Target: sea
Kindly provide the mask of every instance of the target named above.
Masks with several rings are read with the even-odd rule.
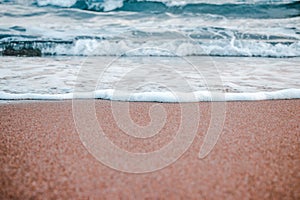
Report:
[[[210,101],[245,101],[275,99],[300,99],[300,1],[292,0],[122,0],[0,0],[0,101],[84,99],[103,99],[124,101],[187,102]]]

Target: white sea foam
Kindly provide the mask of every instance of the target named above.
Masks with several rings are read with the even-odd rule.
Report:
[[[53,46],[46,46],[41,48],[42,53],[49,55],[92,56],[118,56],[122,55],[133,56],[146,56],[150,55],[155,56],[197,56],[201,55],[222,56],[248,56],[271,57],[296,57],[300,56],[300,41],[295,41],[291,44],[287,43],[283,43],[273,44],[261,41],[233,40],[235,41],[227,40],[213,40],[197,42],[198,41],[184,40],[164,40],[140,41],[140,42],[128,40],[115,41],[103,40],[83,39],[85,40],[78,40],[73,44],[60,44]],[[168,49],[164,52],[155,50],[156,49]],[[142,49],[139,51],[129,51],[138,48]]]
[[[123,0],[104,0],[104,1],[101,6],[103,7],[104,11],[109,11],[113,10],[117,8],[119,8],[123,6]]]
[[[55,57],[33,58],[0,57],[0,99],[47,99],[51,100],[60,99],[72,99],[75,91],[75,98],[96,98],[135,101],[152,101],[173,102],[223,100],[252,100],[275,99],[288,99],[299,98],[300,90],[299,74],[300,72],[299,63],[300,58],[284,58],[228,57],[202,57],[189,57],[185,60],[179,57],[120,57],[116,60],[116,57]],[[181,97],[177,99],[169,91],[173,91]],[[209,91],[217,92],[212,98]]]
[[[40,6],[44,6],[51,5],[65,7],[69,7],[73,6],[76,2],[78,0],[37,0],[37,4]]]
[[[132,93],[128,93],[124,92],[116,91],[112,89],[107,89],[105,90],[98,90],[94,92],[88,93],[82,93],[54,94],[36,94],[32,93],[16,94],[6,93],[0,90],[0,100],[59,100],[82,99],[96,99],[115,100],[119,101],[142,102],[199,102],[206,101],[204,102],[217,101],[247,101],[270,100],[299,99],[300,99],[300,89],[288,89],[276,91],[268,92],[239,93],[212,93],[208,91],[199,91],[191,93],[183,93],[161,92],[154,92]]]

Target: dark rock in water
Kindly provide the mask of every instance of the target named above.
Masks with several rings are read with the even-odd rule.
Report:
[[[38,57],[42,56],[41,50],[39,49],[35,49],[31,47],[27,48],[24,47],[20,49],[15,49],[12,47],[8,47],[3,51],[2,55],[7,56],[17,56],[34,57]]]

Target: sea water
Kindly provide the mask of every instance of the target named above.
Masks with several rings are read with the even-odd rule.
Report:
[[[291,0],[278,1],[272,0],[185,0],[181,1],[161,0],[0,0],[0,100],[40,99],[53,100],[57,99],[92,98],[132,101],[149,101],[172,102],[241,100],[285,99],[300,98],[300,2]]]

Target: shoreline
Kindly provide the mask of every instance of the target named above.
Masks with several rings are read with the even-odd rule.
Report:
[[[198,154],[210,121],[210,102],[189,103],[199,105],[201,117],[196,136],[190,148],[174,163],[169,166],[158,171],[142,174],[133,174],[116,171],[104,165],[95,159],[86,149],[80,140],[74,123],[71,100],[22,102],[14,103],[0,104],[0,135],[1,139],[0,168],[1,182],[0,197],[4,199],[55,198],[111,198],[164,199],[168,198],[217,199],[223,198],[240,199],[280,199],[284,198],[293,199],[300,199],[300,142],[300,99],[288,100],[232,101],[226,102],[226,116],[222,133],[215,147],[205,159],[198,159]],[[178,127],[180,118],[179,103],[130,102],[130,113],[134,121],[141,126],[146,126],[150,119],[148,113],[149,108],[154,104],[158,104],[166,108],[168,121],[157,137],[150,138],[150,142],[140,141],[135,138],[130,138],[118,128],[111,113],[111,101],[103,100],[95,100],[96,114],[100,123],[110,139],[116,144],[132,152],[150,151],[160,148],[173,139],[172,131]]]
[[[283,89],[272,91],[243,92],[224,92],[216,91],[212,92],[208,91],[179,92],[171,93],[173,92],[147,92],[133,93],[119,90],[109,89],[97,90],[93,92],[75,93],[51,94],[36,94],[32,93],[16,94],[5,93],[0,91],[0,101],[57,101],[80,100],[96,100],[130,102],[143,102],[174,103],[188,103],[211,102],[224,102],[247,101],[281,100],[287,100],[300,99],[300,89],[294,88],[287,89]]]

